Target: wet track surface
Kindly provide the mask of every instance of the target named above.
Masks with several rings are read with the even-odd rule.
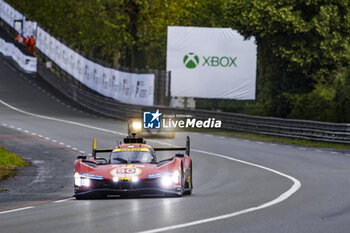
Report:
[[[150,145],[161,146],[167,144],[183,146],[186,134],[191,137],[194,188],[192,196],[186,196],[182,198],[146,197],[126,199],[115,198],[111,199],[78,201],[73,199],[64,199],[59,202],[50,201],[41,203],[32,195],[21,195],[12,199],[0,198],[0,232],[128,232],[153,231],[159,228],[167,232],[350,232],[350,157],[345,153],[261,142],[195,133],[177,133],[175,139],[152,139],[147,141]],[[59,152],[46,155],[53,161],[46,169],[57,169],[61,166],[67,171],[56,185],[64,185],[63,189],[53,188],[56,180],[43,176],[38,180],[37,185],[52,187],[53,191],[42,194],[43,200],[69,197],[73,195],[72,179],[73,161],[79,151],[90,153],[92,138],[96,137],[98,147],[109,147],[122,139],[127,130],[126,123],[96,116],[74,108],[64,98],[52,96],[35,77],[25,75],[13,68],[1,56],[0,61],[0,120],[1,132],[18,137],[23,137],[24,141],[40,140],[43,145]],[[282,174],[287,174],[301,183],[301,187],[291,191],[286,199],[280,196],[295,187],[295,182]],[[232,213],[240,213],[221,219],[216,217]],[[13,183],[9,187],[9,192],[17,192]],[[37,144],[32,143],[33,150],[40,151]],[[263,205],[277,199],[281,201],[265,206]],[[33,172],[33,179],[38,178],[38,172]],[[171,156],[162,154],[159,159]],[[171,226],[181,227],[172,230]],[[270,167],[273,171],[264,169]],[[227,159],[234,158],[242,161]],[[0,192],[3,196],[8,194]]]

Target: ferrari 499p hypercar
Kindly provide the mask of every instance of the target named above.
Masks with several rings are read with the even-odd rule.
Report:
[[[181,196],[185,194],[191,195],[193,189],[192,176],[192,161],[190,157],[190,140],[188,136],[186,139],[186,147],[177,147],[163,148],[153,147],[149,145],[141,138],[136,138],[134,133],[133,136],[125,138],[123,144],[119,144],[115,148],[105,149],[96,149],[96,141],[94,138],[92,155],[89,159],[85,156],[79,156],[74,165],[74,190],[76,199],[80,199],[113,195],[125,196],[129,194],[163,194],[173,196]],[[184,151],[184,153],[178,153],[170,158],[157,162],[156,151]],[[106,153],[110,152],[109,159],[96,157],[97,153]]]

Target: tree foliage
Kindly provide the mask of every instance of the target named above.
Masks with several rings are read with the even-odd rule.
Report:
[[[211,0],[184,0],[180,1],[164,0],[69,0],[62,1],[50,0],[29,0],[25,1],[7,0],[10,4],[47,29],[55,36],[92,57],[122,66],[142,68],[165,69],[167,25],[176,25],[219,26],[218,22],[220,18],[218,13],[222,8],[224,0],[215,1]]]
[[[296,102],[298,96],[302,98],[306,93],[311,93],[317,84],[332,85],[335,79],[334,72],[349,64],[350,13],[349,0],[330,1],[314,0],[303,1],[299,0],[253,0],[249,1],[241,0],[235,0],[228,3],[227,19],[228,25],[236,29],[246,37],[255,36],[258,47],[258,99],[266,106],[264,114],[288,117]]]
[[[80,50],[92,57],[110,62],[116,58],[120,58],[124,52],[123,48],[127,47],[130,42],[130,35],[126,29],[128,25],[128,15],[120,11],[120,3],[117,1],[82,0],[67,0],[63,1],[47,0],[37,0],[17,1],[9,0],[7,1],[23,13],[24,11],[27,17],[36,21],[50,32],[54,36],[59,38],[71,46]]]

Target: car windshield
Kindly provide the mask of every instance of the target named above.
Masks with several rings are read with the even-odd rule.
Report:
[[[153,159],[153,155],[152,155],[151,151],[115,151],[117,152],[112,152],[111,157],[111,163],[114,164],[118,164],[137,163],[151,163]]]

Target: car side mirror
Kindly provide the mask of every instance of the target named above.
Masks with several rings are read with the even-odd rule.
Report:
[[[76,159],[81,159],[86,160],[87,157],[85,156],[80,155],[76,157],[78,158]]]
[[[184,157],[184,154],[175,154],[176,157]]]

